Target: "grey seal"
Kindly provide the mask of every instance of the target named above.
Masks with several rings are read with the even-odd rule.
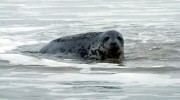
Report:
[[[81,57],[85,58],[101,60],[110,59],[120,59],[124,58],[124,40],[122,35],[117,31],[113,30],[108,30],[110,31],[100,32],[91,32],[80,34],[68,36],[62,37],[54,40],[49,43],[43,47],[40,51],[40,53],[52,54],[63,53],[65,54],[70,53],[75,54]]]

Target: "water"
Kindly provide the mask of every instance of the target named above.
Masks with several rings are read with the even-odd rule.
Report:
[[[0,3],[0,100],[98,100],[180,100],[180,27],[180,0],[1,0]],[[122,33],[125,39],[125,60],[121,62],[111,61],[87,61],[79,58],[59,57],[47,55],[34,54],[24,53],[23,51],[40,49],[43,45],[52,40],[59,37],[75,34],[93,31],[104,31],[114,29]]]

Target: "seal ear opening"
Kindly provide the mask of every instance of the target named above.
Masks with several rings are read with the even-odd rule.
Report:
[[[107,42],[110,38],[109,37],[105,37],[103,40],[103,42]]]

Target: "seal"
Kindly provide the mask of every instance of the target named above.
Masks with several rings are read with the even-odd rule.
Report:
[[[114,30],[108,30],[110,31],[100,32],[91,32],[80,34],[69,36],[62,37],[54,40],[49,43],[43,47],[40,51],[40,53],[46,54],[44,53],[51,54],[63,53],[65,54],[70,53],[78,55],[81,57],[85,58],[101,60],[110,59],[120,59],[124,58],[124,40],[122,35],[118,32]]]

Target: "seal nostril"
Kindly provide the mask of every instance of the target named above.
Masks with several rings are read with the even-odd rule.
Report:
[[[118,45],[116,44],[118,43],[112,43],[109,45],[114,46]]]

